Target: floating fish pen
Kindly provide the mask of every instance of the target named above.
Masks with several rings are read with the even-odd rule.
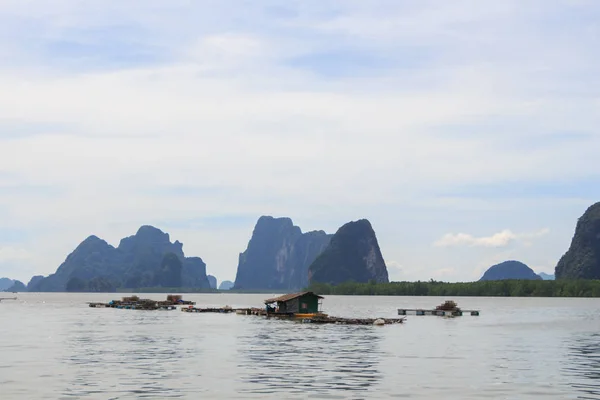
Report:
[[[406,315],[413,314],[419,316],[442,316],[451,317],[462,316],[466,314],[470,314],[472,316],[480,316],[480,310],[464,310],[458,307],[458,305],[453,301],[446,301],[434,309],[427,310],[425,309],[398,309],[398,315]]]
[[[195,302],[186,301],[182,301],[181,296],[169,295],[166,301],[159,301],[148,299],[141,299],[136,295],[128,297],[124,297],[120,300],[113,300],[107,303],[95,302],[88,303],[91,308],[113,308],[122,309],[145,310],[155,310],[168,311],[175,310],[177,305],[189,304],[193,305]]]
[[[227,306],[220,308],[198,308],[191,306],[187,307],[182,307],[181,310],[182,312],[195,313],[232,313],[237,311],[229,306]]]
[[[168,294],[166,303],[168,303],[174,305],[195,305],[196,303],[192,301],[189,301],[183,300],[181,295],[169,295]]]

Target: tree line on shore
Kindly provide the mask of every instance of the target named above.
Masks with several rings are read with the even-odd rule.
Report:
[[[335,286],[323,283],[313,283],[306,289],[322,295],[378,295],[401,296],[466,296],[531,297],[600,297],[600,280],[503,280],[493,281],[459,282],[453,283],[430,280],[430,281],[377,283],[373,281],[366,283],[346,282]]]

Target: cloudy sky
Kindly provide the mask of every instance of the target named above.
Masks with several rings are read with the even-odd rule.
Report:
[[[489,265],[508,259],[519,259],[538,271],[550,272],[569,245],[577,218],[600,197],[600,52],[600,5],[597,1],[511,0],[496,1],[310,0],[203,0],[85,1],[75,0],[1,0],[0,5],[0,275],[27,281],[34,274],[51,274],[80,241],[93,233],[114,245],[144,224],[152,224],[184,243],[185,254],[202,257],[218,280],[234,279],[238,254],[244,250],[259,215],[290,216],[303,231],[321,229],[332,233],[345,222],[368,217],[375,229],[392,279],[476,280]]]

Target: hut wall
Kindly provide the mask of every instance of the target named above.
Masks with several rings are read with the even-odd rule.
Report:
[[[285,311],[281,310],[281,306],[279,310],[285,312],[290,313],[298,313],[300,309],[300,298],[296,298],[290,300],[285,303]]]
[[[278,302],[277,305],[278,309],[277,312],[284,313],[288,312],[287,311],[287,306],[286,302]]]
[[[298,300],[300,300],[299,305],[299,312],[302,313],[316,313],[318,312],[319,302],[319,298],[315,296],[311,295],[305,295]]]

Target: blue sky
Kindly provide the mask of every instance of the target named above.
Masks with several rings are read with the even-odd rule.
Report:
[[[368,1],[186,1],[104,2],[3,0],[0,9],[0,275],[27,280],[34,274],[51,274],[77,244],[92,233],[115,245],[143,224],[154,224],[182,242],[187,255],[203,257],[209,271],[221,280],[234,278],[239,253],[244,250],[259,215],[288,216],[304,230],[322,229],[332,233],[347,221],[368,217],[376,230],[392,279],[475,280],[493,263],[518,258],[538,271],[550,272],[570,243],[577,218],[599,198],[600,174],[596,153],[600,147],[599,4],[593,1]]]

